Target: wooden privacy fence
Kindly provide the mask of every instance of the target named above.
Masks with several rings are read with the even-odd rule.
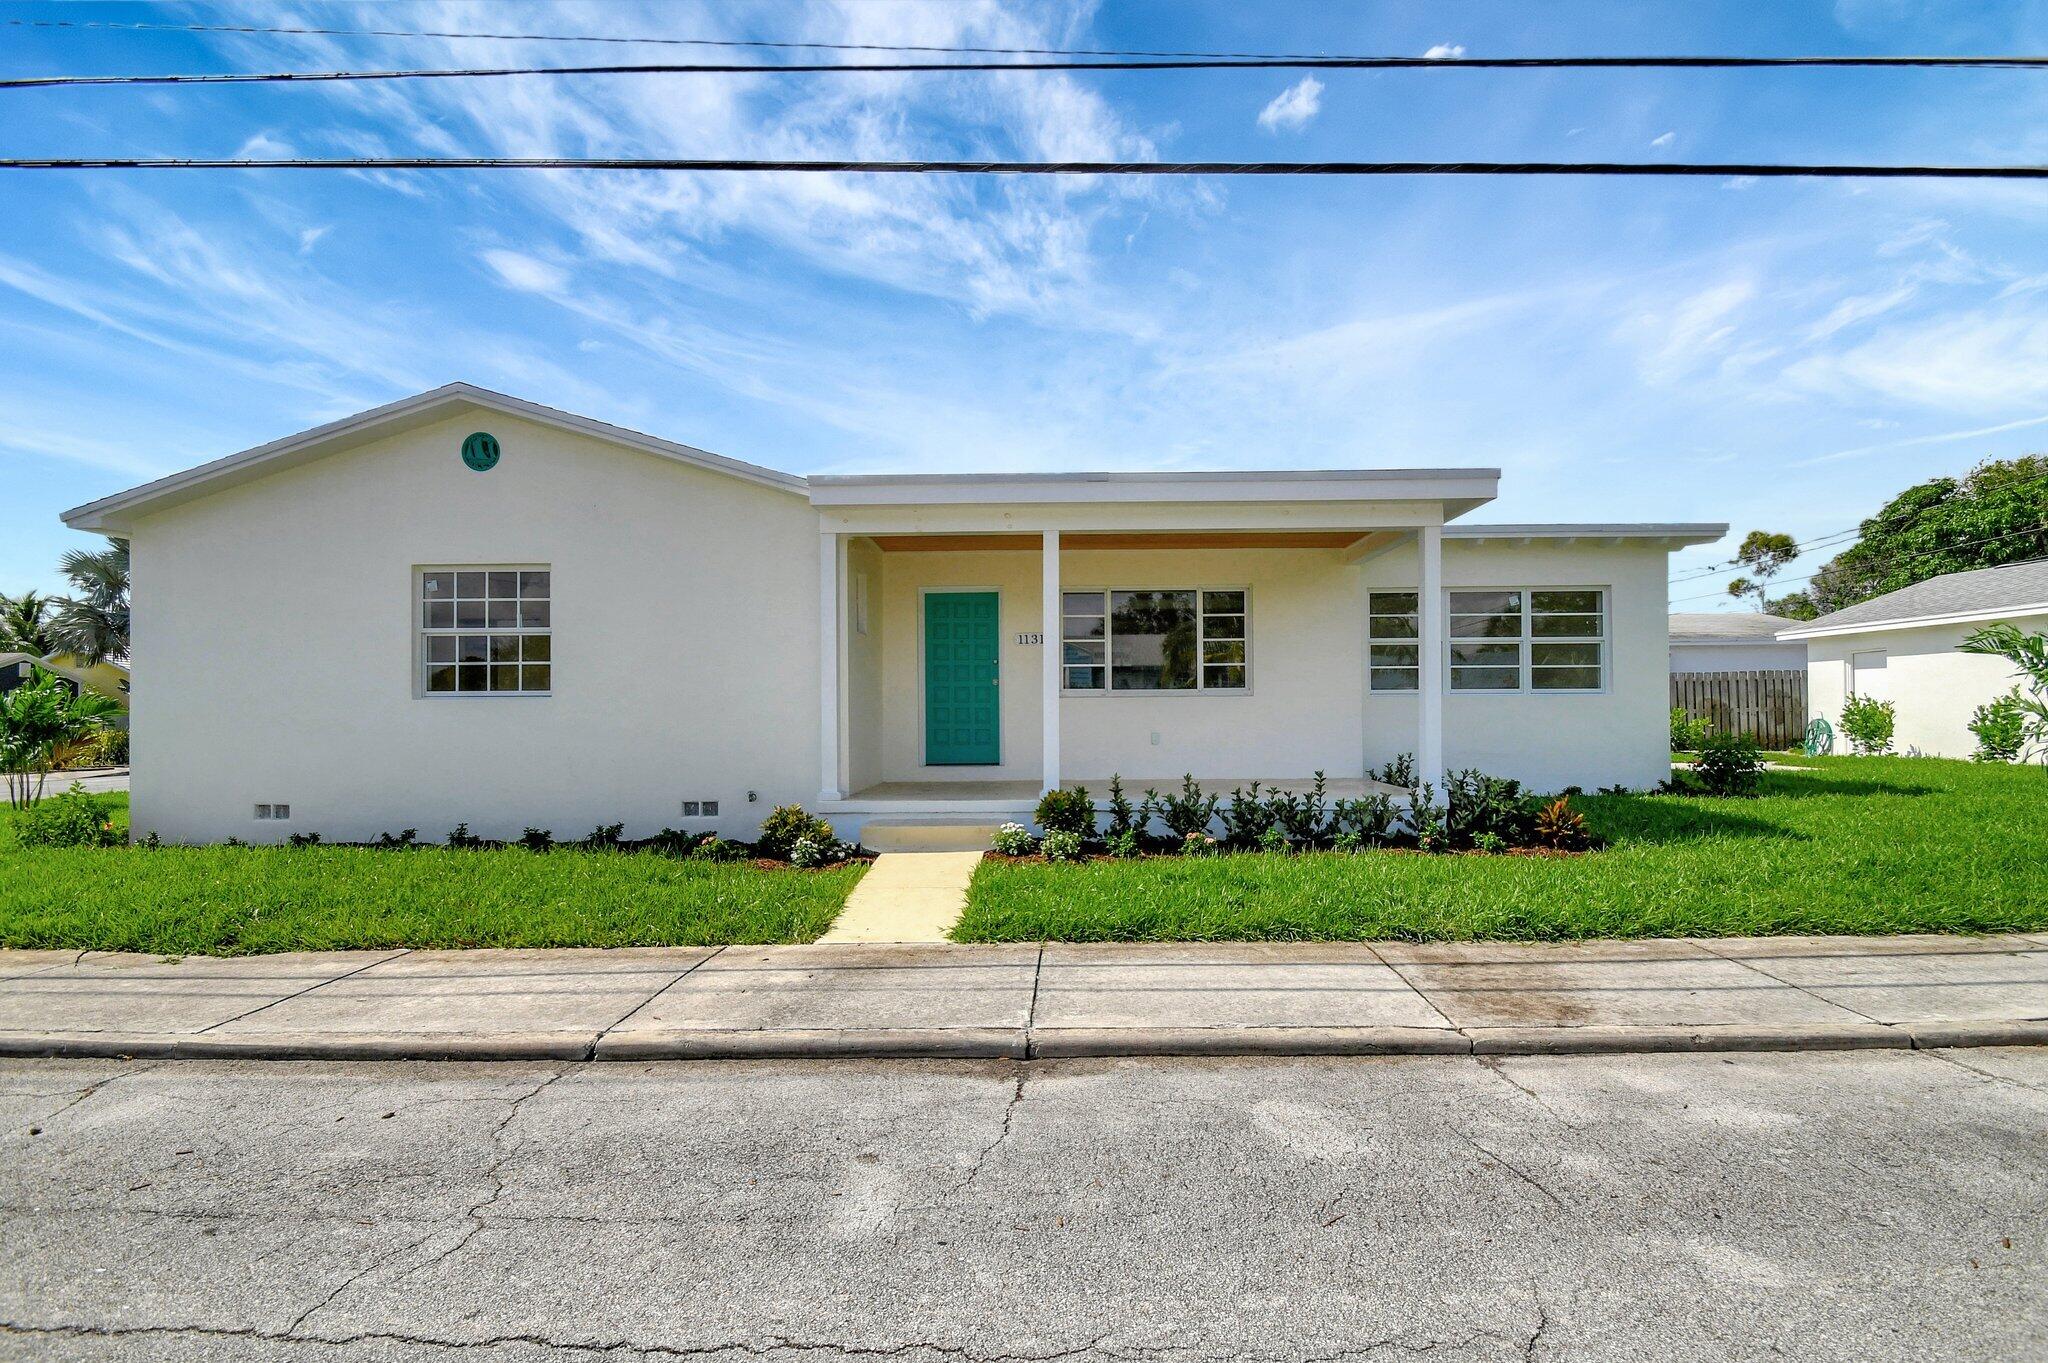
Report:
[[[1803,669],[1712,673],[1673,673],[1670,679],[1671,705],[1711,724],[1715,731],[1748,734],[1765,748],[1787,748],[1802,742],[1807,715],[1807,674]]]

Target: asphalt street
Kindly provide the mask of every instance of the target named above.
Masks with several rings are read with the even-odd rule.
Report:
[[[0,1357],[43,1360],[744,1359],[1553,1359],[2021,1359],[2048,1355],[2048,1050],[1474,1059],[502,1064],[26,1061],[0,1063]]]

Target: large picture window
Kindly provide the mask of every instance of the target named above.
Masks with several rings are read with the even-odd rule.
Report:
[[[1074,691],[1247,691],[1249,686],[1249,595],[1242,589],[1113,589],[1062,592],[1061,659],[1063,689]]]
[[[422,569],[418,578],[419,651],[422,693],[430,696],[474,694],[548,694],[552,688],[551,625],[551,572],[545,568],[488,568],[449,567]]]
[[[1604,685],[1605,593],[1597,589],[1487,589],[1449,592],[1449,684],[1452,691],[1596,691]]]

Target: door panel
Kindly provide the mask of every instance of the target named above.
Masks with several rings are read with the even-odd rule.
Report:
[[[995,765],[1000,763],[1000,704],[998,654],[998,595],[992,592],[933,592],[924,596],[925,754],[927,765]]]

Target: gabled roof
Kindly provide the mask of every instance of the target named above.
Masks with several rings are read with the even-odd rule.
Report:
[[[1788,618],[1751,611],[1732,610],[1725,612],[1671,613],[1668,628],[1670,642],[1675,644],[1766,643],[1777,642],[1777,631],[1802,623]]]
[[[66,511],[61,519],[74,529],[93,531],[117,530],[133,515],[177,504],[320,458],[387,435],[418,427],[464,409],[493,411],[620,444],[716,472],[801,495],[806,487],[802,478],[468,384],[457,382],[233,454]]]
[[[2015,616],[2048,615],[2048,558],[1990,568],[1951,573],[1917,583],[1780,631],[1781,640],[1938,624],[1986,621]]]

